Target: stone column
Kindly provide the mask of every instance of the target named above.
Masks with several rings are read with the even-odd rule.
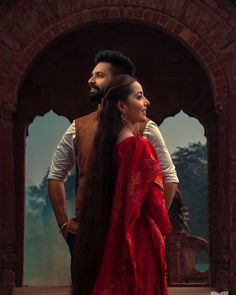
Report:
[[[226,291],[230,291],[230,234],[230,207],[229,184],[229,115],[227,103],[227,96],[225,99],[225,104],[217,105],[218,123],[218,135],[217,164],[215,177],[217,180],[217,187],[216,196],[212,195],[211,204],[212,215],[211,218],[211,247],[212,251],[211,260],[211,278],[218,292]],[[213,143],[217,144],[213,138],[212,139]]]
[[[10,103],[4,103],[0,105],[0,270],[1,268],[0,277],[0,295],[11,295],[15,281],[16,253],[16,235],[15,212],[16,214],[15,197],[14,172],[13,133],[15,105]]]
[[[236,257],[235,253],[236,245],[236,134],[235,130],[236,122],[236,89],[235,92],[232,96],[230,107],[230,122],[229,133],[230,139],[229,172],[230,175],[229,180],[229,186],[230,208],[230,251],[231,255],[230,260],[231,265],[230,266],[230,282],[231,290],[232,294],[236,294]]]

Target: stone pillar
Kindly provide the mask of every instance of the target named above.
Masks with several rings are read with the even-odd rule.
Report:
[[[4,103],[0,105],[0,270],[1,268],[0,277],[0,295],[11,295],[15,281],[16,253],[16,243],[15,214],[16,210],[15,201],[14,169],[13,136],[15,105],[10,103]]]
[[[229,116],[227,104],[226,105],[227,100],[225,98],[225,104],[217,105],[218,121],[218,137],[217,160],[216,174],[215,175],[217,189],[216,194],[211,196],[210,204],[212,212],[211,213],[210,229],[211,242],[211,280],[213,284],[218,292],[226,291],[230,291],[230,238],[231,234],[230,227],[230,208],[229,185]],[[217,145],[217,142],[212,137],[212,144]]]
[[[230,148],[229,171],[230,175],[229,180],[229,185],[230,207],[230,250],[231,254],[230,261],[231,265],[230,266],[230,283],[232,295],[236,293],[236,282],[235,284],[236,276],[236,257],[235,253],[236,245],[236,134],[235,130],[236,122],[236,89],[234,95],[232,95],[232,99],[230,107],[230,114],[231,112],[230,119],[231,119],[230,124],[229,132],[230,138]]]

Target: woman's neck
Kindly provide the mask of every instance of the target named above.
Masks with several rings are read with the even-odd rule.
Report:
[[[131,125],[126,123],[122,128],[118,136],[117,143],[118,144],[124,140],[125,139],[129,137],[134,136],[134,133],[135,127]]]
[[[134,136],[135,130],[135,125],[133,124],[128,123],[124,124],[121,130],[122,131],[123,129],[124,132],[128,132],[133,134]]]

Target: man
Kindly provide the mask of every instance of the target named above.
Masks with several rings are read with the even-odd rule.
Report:
[[[135,72],[135,68],[132,62],[120,52],[108,50],[99,51],[95,58],[95,65],[91,77],[88,81],[89,89],[89,96],[90,100],[98,103],[98,110],[75,120],[63,136],[53,156],[48,179],[48,183],[49,195],[59,228],[72,251],[76,234],[78,231],[78,224],[75,218],[68,221],[66,206],[66,200],[64,183],[68,175],[77,161],[79,168],[79,183],[76,200],[76,216],[78,216],[80,200],[82,197],[82,191],[88,163],[88,158],[92,151],[92,144],[97,124],[100,103],[103,95],[103,91],[111,80],[113,76],[120,74],[127,74],[134,76]],[[158,155],[163,174],[164,190],[164,196],[167,208],[169,209],[175,193],[178,181],[175,168],[160,132],[156,124],[149,119],[144,125],[139,127],[136,134],[141,134],[152,143]]]

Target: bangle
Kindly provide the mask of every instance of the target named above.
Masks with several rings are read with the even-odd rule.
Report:
[[[59,229],[60,234],[61,233],[63,229],[67,224],[67,222],[66,222],[63,224],[62,225]]]

